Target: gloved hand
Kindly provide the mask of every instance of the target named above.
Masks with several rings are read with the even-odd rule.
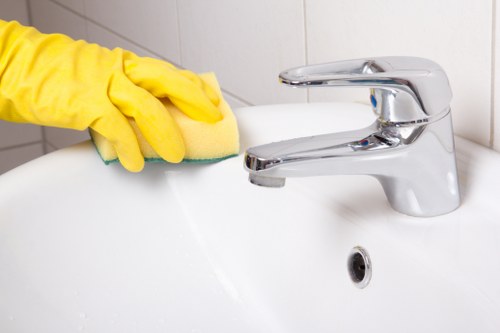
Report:
[[[205,122],[215,122],[223,118],[217,108],[219,101],[217,94],[194,73],[176,68],[172,65],[160,60],[144,57],[139,57],[131,52],[117,48],[112,50],[80,40],[76,41],[62,34],[43,34],[30,27],[25,27],[16,22],[0,21],[0,119],[10,121],[83,130],[89,127],[102,135],[114,145],[121,163],[126,169],[136,172],[142,170],[144,162],[136,137],[126,117],[133,117],[142,134],[160,156],[170,162],[179,162],[183,159],[185,150],[182,137],[176,124],[165,107],[158,99],[167,97],[182,111],[193,119]]]

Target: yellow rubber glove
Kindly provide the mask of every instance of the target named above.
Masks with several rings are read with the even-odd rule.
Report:
[[[217,108],[219,101],[217,94],[194,73],[176,68],[172,65],[160,60],[144,57],[139,57],[131,52],[118,48],[112,50],[80,40],[76,41],[62,34],[43,34],[31,27],[25,27],[16,22],[0,21],[0,119],[10,121],[83,130],[89,127],[99,133],[112,143],[116,150],[120,161],[126,169],[136,172],[142,170],[144,162],[135,134],[126,117],[133,117],[144,137],[162,158],[170,162],[179,162],[183,159],[185,151],[183,139],[176,124],[165,107],[158,99],[168,97],[180,110],[193,119],[205,122],[215,122],[223,118]]]

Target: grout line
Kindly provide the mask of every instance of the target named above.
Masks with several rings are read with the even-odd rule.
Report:
[[[27,10],[28,22],[30,26],[33,26],[32,12],[31,5],[31,1],[29,0],[25,0]]]
[[[307,9],[306,0],[302,0],[303,8],[303,20],[304,40],[304,53],[305,65],[309,65],[309,55],[308,36],[307,21],[308,23],[307,16]],[[310,88],[306,88],[306,99],[307,103],[310,103]]]
[[[303,15],[304,23],[303,21],[304,39],[304,47],[305,47],[304,51],[305,65],[308,65],[309,63],[308,43],[308,38],[307,19],[307,11],[306,0],[303,0]]]
[[[182,66],[183,63],[182,45],[181,36],[181,27],[179,11],[179,1],[177,0],[175,2],[176,9],[176,13],[177,29],[177,35],[179,54],[179,61]]]
[[[22,148],[33,145],[38,144],[42,144],[43,147],[43,141],[39,141],[41,140],[37,141],[29,142],[25,143],[16,145],[0,148],[0,152],[1,152],[13,149]]]
[[[90,39],[89,38],[89,26],[88,22],[89,22],[87,18],[87,14],[86,1],[84,0],[82,0],[82,5],[84,20],[85,32],[86,40]]]
[[[83,18],[85,17],[85,15],[64,4],[60,2],[57,0],[48,0],[54,4],[59,6],[74,14]]]
[[[491,52],[491,91],[490,102],[491,106],[490,115],[490,140],[489,144],[490,148],[495,148],[495,106],[496,101],[495,94],[496,83],[495,85],[496,77],[496,24],[497,26],[496,17],[496,0],[492,0],[492,29]]]

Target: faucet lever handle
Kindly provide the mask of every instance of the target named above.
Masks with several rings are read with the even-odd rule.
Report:
[[[279,78],[281,83],[296,87],[346,86],[355,87],[371,87],[371,101],[375,112],[382,122],[395,123],[413,123],[430,122],[443,116],[449,111],[452,94],[448,79],[443,69],[433,61],[424,58],[396,56],[392,57],[378,57],[334,62],[293,68],[280,73]]]

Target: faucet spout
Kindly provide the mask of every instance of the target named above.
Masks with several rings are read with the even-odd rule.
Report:
[[[428,124],[397,126],[376,121],[369,127],[354,131],[321,135],[294,139],[259,146],[248,149],[245,156],[245,167],[249,174],[249,180],[254,184],[269,187],[283,187],[286,177],[324,176],[329,175],[371,175],[378,179],[382,185],[390,203],[395,210],[413,216],[432,216],[444,214],[458,208],[460,200],[455,162],[453,136],[451,130],[451,117],[449,111],[441,120]]]

